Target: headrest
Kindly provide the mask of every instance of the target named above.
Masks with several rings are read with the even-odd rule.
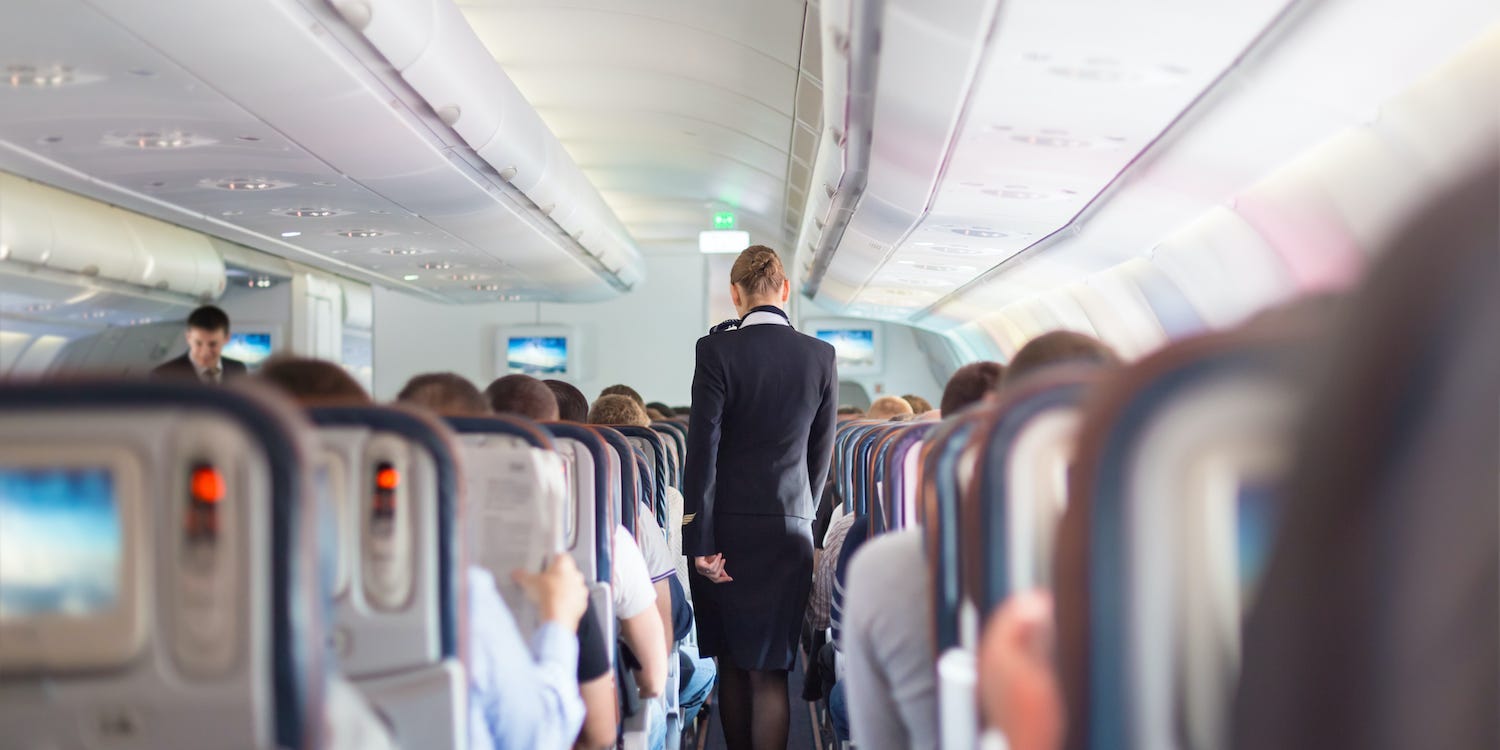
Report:
[[[909,509],[915,502],[915,492],[907,494],[908,481],[917,477],[908,477],[908,460],[912,453],[919,448],[936,423],[930,422],[919,422],[910,424],[898,432],[889,452],[889,459],[885,474],[886,495],[889,499],[886,522],[891,529],[904,528],[910,515]],[[919,474],[920,465],[912,467],[919,470],[911,474]]]
[[[960,644],[961,566],[959,539],[959,500],[962,489],[972,481],[976,452],[968,449],[970,439],[981,432],[991,418],[991,407],[981,406],[966,411],[939,424],[928,439],[922,472],[920,504],[924,538],[924,547],[933,581],[935,631],[937,652],[941,653]]]
[[[511,414],[497,415],[479,416],[445,416],[444,420],[453,431],[462,434],[500,434],[509,435],[523,440],[532,447],[549,450],[553,449],[551,432],[540,424],[520,416]]]
[[[286,400],[250,387],[223,389],[188,383],[78,382],[0,386],[0,602],[0,665],[7,699],[0,702],[0,733],[21,747],[196,746],[209,731],[228,745],[247,746],[267,740],[288,748],[317,747],[322,736],[323,654],[315,634],[322,632],[316,549],[318,508],[306,483],[307,455],[299,433],[300,419]]]

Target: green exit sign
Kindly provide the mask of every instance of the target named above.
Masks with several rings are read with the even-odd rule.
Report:
[[[713,227],[717,230],[730,230],[734,229],[736,225],[736,221],[734,213],[729,211],[723,211],[714,213],[713,220]]]

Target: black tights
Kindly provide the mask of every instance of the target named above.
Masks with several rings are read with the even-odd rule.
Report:
[[[790,713],[787,670],[747,670],[736,667],[724,655],[718,658],[719,702],[720,719],[728,750],[785,750],[788,741]]]

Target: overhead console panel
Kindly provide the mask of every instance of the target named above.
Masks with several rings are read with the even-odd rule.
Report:
[[[399,69],[323,0],[202,3],[185,0],[14,0],[0,5],[0,45],[6,50],[9,78],[0,81],[0,170],[8,171],[348,277],[458,303],[523,299],[570,302],[606,299],[629,289],[641,278],[643,262],[631,241],[523,99],[499,94],[505,79],[474,39],[451,3],[399,3],[410,52]],[[519,162],[513,175],[486,160],[494,141],[543,157],[543,162]],[[369,6],[367,30],[391,21],[383,3]]]

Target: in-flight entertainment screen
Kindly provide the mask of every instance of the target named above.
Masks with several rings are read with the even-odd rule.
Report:
[[[20,620],[49,615],[86,617],[113,609],[118,599],[123,540],[114,477],[110,469],[90,467],[48,468],[0,467],[0,621]]]
[[[875,330],[868,328],[848,328],[844,329],[816,329],[816,337],[834,346],[836,354],[836,363],[839,368],[855,368],[874,367],[876,358],[875,339]]]
[[[507,339],[507,371],[513,374],[520,373],[534,376],[566,374],[568,369],[568,339],[564,337],[540,336],[514,336]]]

